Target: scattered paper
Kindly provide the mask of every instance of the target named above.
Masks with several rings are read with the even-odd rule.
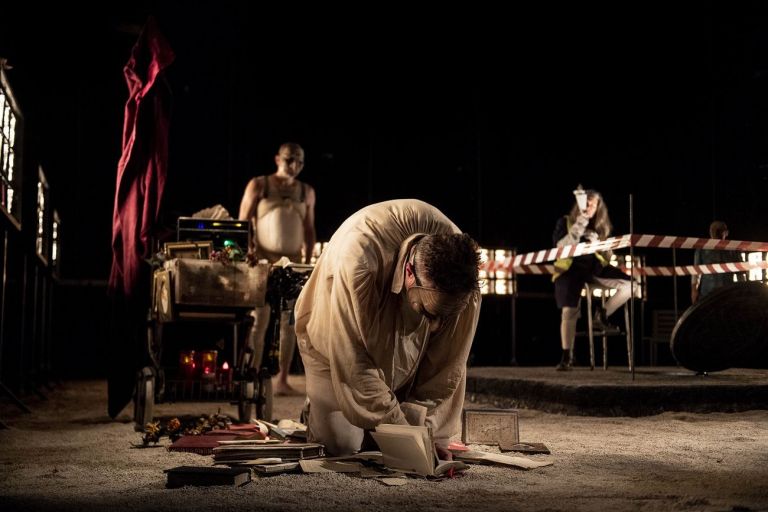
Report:
[[[342,473],[361,472],[362,464],[355,462],[348,462],[330,461],[326,459],[304,459],[299,461],[301,468],[304,473],[325,473],[329,472]]]
[[[530,469],[552,465],[554,463],[550,460],[534,460],[524,457],[513,456],[495,453],[476,451],[469,451],[461,453],[455,453],[453,458],[470,463],[474,462],[479,463],[499,464],[516,467],[524,469]]]
[[[377,479],[378,481],[388,486],[400,486],[404,485],[408,483],[408,479],[403,477],[382,477]]]

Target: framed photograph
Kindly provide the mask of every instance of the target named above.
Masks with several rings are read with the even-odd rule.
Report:
[[[466,444],[470,443],[507,446],[519,443],[518,411],[513,409],[464,409],[462,415],[462,441]]]
[[[212,241],[197,241],[193,242],[168,242],[164,244],[164,251],[168,259],[179,258],[208,260],[213,250],[213,245]]]

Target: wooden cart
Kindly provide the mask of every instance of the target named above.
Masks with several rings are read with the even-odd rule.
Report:
[[[257,418],[271,419],[272,400],[271,377],[274,371],[264,358],[268,346],[250,347],[247,335],[252,324],[251,312],[255,306],[263,306],[266,300],[270,266],[265,263],[254,266],[241,262],[224,263],[192,258],[174,258],[165,262],[162,267],[154,272],[152,303],[147,320],[147,340],[150,364],[142,368],[138,373],[134,406],[134,420],[138,429],[153,418],[154,403],[186,400],[203,401],[217,401],[224,400],[238,403],[239,421],[248,422]],[[180,322],[214,323],[231,326],[231,345],[223,350],[231,364],[228,372],[218,367],[210,375],[193,374],[174,364],[169,364],[169,358],[163,356],[165,341],[164,332],[169,325]],[[171,363],[179,361],[179,357],[170,357]],[[190,365],[201,363],[191,358]]]

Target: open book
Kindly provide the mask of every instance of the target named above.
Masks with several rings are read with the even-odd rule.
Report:
[[[391,469],[427,476],[441,476],[451,469],[462,470],[468,467],[465,463],[458,461],[439,461],[434,445],[431,428],[424,426],[381,424],[371,434],[381,449],[384,465]]]

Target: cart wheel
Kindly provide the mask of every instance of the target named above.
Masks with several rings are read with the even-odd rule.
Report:
[[[246,381],[241,384],[241,388],[240,399],[238,403],[238,414],[240,422],[245,423],[250,423],[258,419],[271,421],[273,410],[273,397],[271,376],[267,375],[263,378],[258,376],[251,380]]]
[[[257,406],[257,418],[271,422],[273,413],[273,397],[272,380],[270,375],[266,375],[265,379],[260,378],[259,394]]]
[[[256,392],[257,381],[250,379],[249,380],[241,382],[240,389],[240,397],[238,403],[238,415],[240,423],[250,423],[256,419],[256,409],[254,399]]]
[[[134,398],[134,427],[136,431],[143,431],[145,424],[153,419],[154,406],[155,400],[155,378],[153,370],[149,367],[144,367],[139,374],[136,389],[136,394]]]

